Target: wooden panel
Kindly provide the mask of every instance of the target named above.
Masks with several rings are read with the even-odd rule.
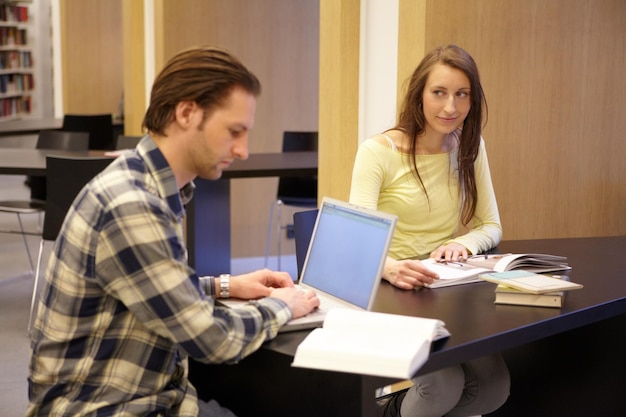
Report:
[[[243,61],[261,80],[263,91],[258,101],[255,127],[251,133],[249,146],[251,152],[280,152],[282,143],[282,132],[286,130],[318,130],[319,18],[319,1],[266,0],[259,2],[244,0],[187,0],[172,2],[162,2],[161,8],[157,7],[157,18],[161,19],[157,25],[157,60],[161,53],[163,62],[182,49],[201,44],[213,44],[227,48]],[[232,253],[234,257],[259,256],[265,253],[265,241],[271,203],[276,197],[277,179],[233,180],[232,199]],[[283,253],[294,253],[293,240],[283,242]],[[291,218],[288,213],[283,219]]]
[[[353,163],[358,144],[359,56],[360,0],[337,1],[333,0],[321,0],[320,23],[320,77],[319,94],[320,98],[319,135],[319,170],[318,197],[327,196],[345,200],[349,199],[349,194]]]
[[[425,54],[426,20],[426,8],[427,0],[399,0],[398,33],[398,77],[397,112],[398,114],[408,87],[408,81],[416,67]]]
[[[142,127],[143,118],[147,108],[146,98],[145,67],[145,60],[144,11],[143,2],[133,1],[123,1],[123,50],[125,103],[124,104],[124,131],[127,136],[139,136],[143,134]]]
[[[489,121],[484,131],[492,172],[506,239],[619,235],[626,235],[626,165],[623,161],[626,145],[623,139],[626,122],[619,114],[626,106],[626,79],[623,75],[626,61],[626,16],[623,0],[588,1],[584,0],[511,0],[503,3],[486,0],[435,0],[427,4],[426,50],[440,44],[455,43],[467,49],[477,60],[489,106]]]
[[[85,114],[104,113],[118,114],[123,85],[122,38],[122,11],[121,0],[60,0],[60,9],[63,74],[63,94],[64,112]]]

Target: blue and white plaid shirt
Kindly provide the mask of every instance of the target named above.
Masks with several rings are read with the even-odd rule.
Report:
[[[271,298],[253,302],[240,309],[229,309],[216,306],[212,294],[207,297],[201,289],[198,277],[188,265],[182,223],[184,212],[183,204],[192,197],[193,185],[178,191],[173,173],[164,157],[149,135],[141,140],[136,150],[124,153],[80,192],[68,213],[50,258],[33,333],[29,381],[30,405],[26,415],[81,416],[198,416],[196,391],[187,380],[187,356],[208,363],[234,363],[253,352],[265,341],[276,336],[278,328],[291,318],[291,312],[283,301]]]

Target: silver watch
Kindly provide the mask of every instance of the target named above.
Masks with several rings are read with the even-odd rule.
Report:
[[[219,288],[219,297],[223,299],[231,297],[230,296],[230,274],[221,274],[219,277],[220,281]]]

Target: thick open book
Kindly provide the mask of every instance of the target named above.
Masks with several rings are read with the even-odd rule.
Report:
[[[516,270],[510,271],[480,274],[479,278],[486,281],[502,285],[533,294],[543,294],[558,291],[565,291],[583,288],[582,285],[558,278],[542,274],[538,274],[524,270]]]
[[[336,308],[329,311],[322,327],[311,331],[298,347],[292,365],[300,367],[407,379],[414,375],[429,357],[432,342],[451,336],[441,320],[355,310]]]
[[[439,262],[433,259],[427,259],[422,262],[430,269],[439,274],[440,279],[425,287],[435,288],[481,281],[478,275],[490,272],[502,272],[521,269],[537,273],[547,273],[564,272],[570,270],[566,257],[546,254],[529,253],[525,254],[512,254],[492,254],[471,256],[466,262]]]

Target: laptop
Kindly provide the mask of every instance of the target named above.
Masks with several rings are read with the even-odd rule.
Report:
[[[301,288],[314,290],[320,300],[320,307],[307,316],[292,320],[280,328],[279,333],[321,327],[327,312],[330,308],[347,308],[361,310],[371,310],[376,297],[389,247],[395,230],[397,216],[360,207],[335,199],[324,197],[316,219],[299,280],[297,285]]]

